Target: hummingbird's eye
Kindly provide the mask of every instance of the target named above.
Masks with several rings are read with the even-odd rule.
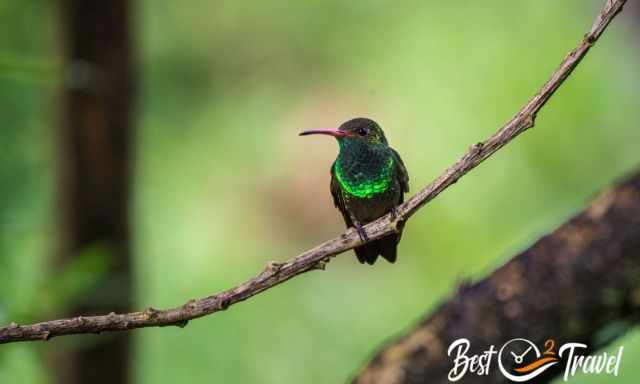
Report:
[[[359,134],[361,136],[366,136],[368,133],[368,128],[358,128],[357,130],[357,134]]]

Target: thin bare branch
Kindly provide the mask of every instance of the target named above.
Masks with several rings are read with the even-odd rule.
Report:
[[[123,314],[112,313],[107,315],[79,317],[49,321],[28,325],[19,325],[14,323],[0,329],[0,343],[21,341],[44,340],[63,335],[128,330],[145,327],[174,325],[183,326],[190,320],[218,312],[305,272],[317,269],[322,269],[329,258],[363,244],[356,232],[351,228],[338,237],[327,241],[284,263],[271,263],[260,274],[238,286],[199,300],[192,300],[181,306],[166,310],[147,309],[143,311]],[[485,141],[472,145],[464,156],[434,181],[421,190],[400,207],[396,219],[392,221],[390,214],[364,226],[370,241],[383,237],[396,231],[399,222],[407,220],[423,206],[502,147],[526,130],[534,126],[536,115],[583,58],[615,16],[621,11],[626,0],[608,0],[589,31],[574,50],[567,55],[538,93],[500,129]]]

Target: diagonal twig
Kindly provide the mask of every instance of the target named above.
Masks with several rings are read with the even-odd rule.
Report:
[[[181,306],[166,310],[147,309],[140,312],[94,316],[80,316],[73,318],[54,320],[28,325],[11,324],[0,329],[0,344],[19,341],[47,340],[53,337],[63,335],[128,330],[145,327],[174,325],[183,327],[190,320],[218,312],[307,271],[323,268],[329,258],[363,244],[355,230],[350,229],[340,236],[325,242],[284,263],[271,263],[261,273],[238,286],[205,298],[190,301]],[[395,219],[388,215],[364,226],[370,241],[383,237],[396,231],[398,223],[408,219],[427,203],[524,131],[534,126],[536,115],[584,57],[616,15],[621,11],[627,0],[607,0],[590,29],[575,49],[568,54],[536,95],[501,128],[489,138],[470,147],[466,154],[440,176],[400,206]]]

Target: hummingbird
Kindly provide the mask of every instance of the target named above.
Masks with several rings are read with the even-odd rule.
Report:
[[[398,153],[389,145],[382,129],[375,121],[365,118],[355,118],[344,123],[337,129],[319,129],[303,131],[300,135],[322,134],[336,137],[339,148],[339,153],[330,170],[331,179],[330,188],[334,203],[342,215],[347,227],[354,227],[363,241],[369,241],[363,225],[390,213],[396,215],[396,207],[404,201],[404,193],[409,192],[409,177],[404,164]],[[402,224],[398,232],[365,244],[354,249],[360,263],[374,264],[379,255],[391,263],[395,263],[397,256],[397,246],[401,238]]]

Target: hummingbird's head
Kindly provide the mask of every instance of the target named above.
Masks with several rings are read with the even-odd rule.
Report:
[[[375,121],[365,118],[355,118],[344,123],[337,129],[320,129],[304,131],[299,134],[301,135],[322,134],[333,136],[340,142],[349,142],[355,144],[362,144],[376,146],[387,146],[387,141],[381,128]]]

